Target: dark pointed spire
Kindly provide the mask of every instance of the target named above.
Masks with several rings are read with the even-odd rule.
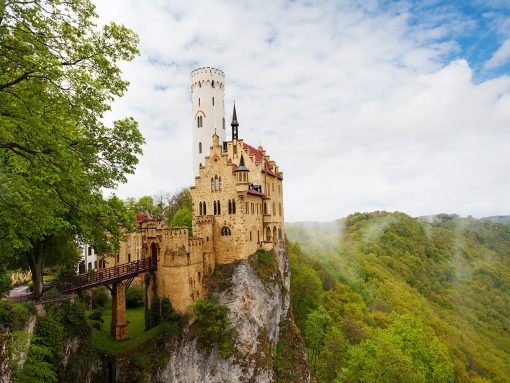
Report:
[[[246,168],[243,155],[241,153],[241,157],[239,165],[236,169],[235,172],[244,171],[250,171],[248,170],[250,169]]]
[[[235,103],[234,104],[233,109],[233,113],[231,125],[232,129],[232,140],[238,140],[238,128],[239,124],[237,120],[237,117]]]

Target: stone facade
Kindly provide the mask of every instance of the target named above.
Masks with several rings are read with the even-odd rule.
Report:
[[[169,228],[162,221],[154,220],[150,214],[138,216],[139,232],[126,232],[125,241],[121,243],[118,257],[100,265],[106,267],[131,262],[150,256],[157,256],[157,270],[150,279],[147,290],[149,308],[156,294],[159,298],[168,297],[175,310],[180,313],[189,312],[189,308],[198,298],[207,296],[205,280],[213,273],[216,264],[226,264],[246,258],[259,249],[272,250],[275,245],[284,241],[283,181],[283,174],[262,147],[254,148],[238,138],[238,123],[234,105],[231,141],[225,141],[214,131],[209,141],[213,143],[207,148],[202,146],[201,150],[207,153],[200,162],[194,184],[191,188],[193,223],[193,237],[189,237],[188,228]],[[201,70],[192,72],[192,86],[198,94],[207,94],[205,87],[212,87],[212,80],[197,84],[203,76],[216,76],[215,91],[223,88],[223,72],[205,72]],[[199,134],[194,134],[194,146],[199,139],[208,142],[202,136],[204,126],[192,128],[203,129]],[[145,286],[144,276],[138,276],[132,283]]]

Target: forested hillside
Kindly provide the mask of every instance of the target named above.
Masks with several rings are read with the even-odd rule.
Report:
[[[446,215],[423,218],[413,218],[401,213],[374,212],[353,214],[345,219],[325,224],[287,224],[286,229],[292,274],[291,285],[291,299],[296,322],[305,339],[309,361],[315,376],[321,382],[510,382],[510,226],[483,220]]]

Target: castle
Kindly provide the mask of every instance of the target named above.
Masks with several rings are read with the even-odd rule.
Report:
[[[193,148],[193,172],[196,183],[191,187],[193,222],[193,237],[189,236],[188,229],[168,227],[164,222],[147,217],[139,219],[139,231],[126,233],[126,239],[121,244],[119,253],[112,263],[119,264],[150,256],[157,256],[157,270],[154,278],[150,279],[147,291],[149,308],[155,293],[159,298],[168,297],[177,313],[185,313],[196,300],[207,295],[205,280],[213,273],[216,264],[225,264],[246,258],[260,248],[271,250],[275,244],[284,240],[283,181],[283,173],[260,145],[257,149],[239,138],[239,126],[236,109],[234,104],[231,126],[232,132],[231,140],[226,142],[224,104],[224,73],[220,70],[204,66],[191,72]],[[144,283],[142,276],[137,283]]]

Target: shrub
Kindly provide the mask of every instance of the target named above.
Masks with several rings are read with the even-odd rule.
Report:
[[[102,286],[93,290],[92,297],[92,306],[93,308],[104,307],[109,300],[110,298],[107,291],[106,287]]]
[[[169,299],[167,298],[162,298],[160,303],[161,309],[161,320],[160,341],[163,342],[172,337],[176,336],[181,330],[187,322],[187,316],[178,314],[173,308]]]
[[[63,325],[67,334],[77,336],[83,339],[87,337],[90,333],[90,328],[87,323],[84,310],[81,304],[77,302],[64,301],[50,304],[47,307],[48,314]]]
[[[3,301],[0,301],[0,330],[4,330],[15,331],[20,330],[24,328],[28,320],[29,316],[29,311],[24,305],[20,304],[16,304]]]
[[[39,317],[37,323],[35,330],[35,337],[34,344],[45,347],[51,351],[51,356],[48,356],[47,361],[53,364],[58,356],[59,353],[63,351],[65,340],[65,333],[64,326],[57,320],[49,315],[45,317]]]
[[[0,298],[8,294],[11,287],[11,280],[10,273],[4,270],[0,267]]]
[[[131,308],[143,306],[145,293],[144,289],[139,287],[134,286],[130,286],[132,287],[129,287],[126,293],[126,306],[127,308]]]
[[[234,348],[233,339],[236,333],[235,329],[233,328],[227,315],[229,309],[225,306],[220,305],[217,296],[213,296],[208,299],[198,299],[193,308],[193,312],[196,317],[196,320],[192,327],[197,336],[197,340],[199,344],[207,348],[218,345],[220,356],[224,358],[228,357],[233,354]]]
[[[89,319],[101,322],[102,324],[104,321],[102,317],[103,313],[103,312],[101,308],[96,308],[98,309],[93,310],[89,316],[88,317]]]
[[[43,298],[47,299],[51,299],[59,297],[61,295],[58,289],[54,287],[49,290],[43,293]]]
[[[47,360],[51,358],[52,352],[48,347],[32,344],[30,347],[27,359],[24,365],[23,370],[19,372],[16,381],[23,383],[46,382],[57,382],[57,378],[53,367]]]

